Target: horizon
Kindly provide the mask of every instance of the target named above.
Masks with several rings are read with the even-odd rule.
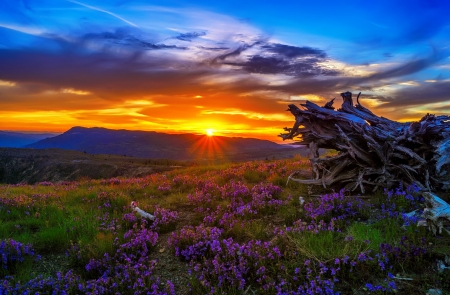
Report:
[[[20,134],[24,134],[37,135],[46,134],[53,135],[53,137],[64,134],[66,132],[74,128],[78,128],[91,129],[96,128],[109,130],[114,131],[119,131],[142,132],[151,132],[163,134],[178,135],[188,135],[201,136],[215,138],[215,137],[220,138],[226,137],[227,138],[250,139],[254,139],[265,140],[273,142],[282,145],[287,145],[295,147],[299,147],[302,146],[295,143],[296,142],[280,141],[275,141],[268,139],[259,138],[253,137],[237,136],[233,135],[229,136],[222,135],[218,135],[214,133],[205,132],[203,133],[181,132],[167,132],[147,130],[120,129],[107,128],[95,126],[91,127],[79,126],[72,126],[72,127],[62,132],[42,131],[36,132],[38,131],[28,131],[0,130],[0,132]]]
[[[340,92],[350,91],[355,94],[361,91],[360,103],[379,116],[402,122],[418,120],[428,113],[439,115],[450,113],[450,20],[446,16],[450,2],[413,0],[406,5],[399,1],[381,1],[363,4],[354,0],[345,2],[297,3],[275,6],[265,2],[248,1],[217,3],[202,0],[188,1],[154,1],[148,6],[145,1],[114,0],[107,3],[98,0],[76,1],[36,0],[20,1],[7,0],[0,3],[0,113],[0,129],[13,132],[62,133],[75,126],[96,127],[118,130],[152,131],[173,134],[186,133],[263,139],[286,144],[295,143],[278,138],[284,127],[292,127],[295,118],[286,110],[288,104],[300,104],[308,100],[321,106],[336,96],[335,108],[341,105]]]

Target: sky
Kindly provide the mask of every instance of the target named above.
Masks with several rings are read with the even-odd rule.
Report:
[[[322,105],[336,96],[335,107],[339,107],[342,101],[339,94],[346,91],[361,93],[360,103],[377,114],[397,121],[416,121],[426,114],[450,114],[450,2],[438,0],[320,1],[234,1],[195,0],[191,1],[71,0],[1,0],[0,5],[0,130],[64,132],[73,126],[204,134],[208,130],[217,135],[249,137],[280,141],[277,135],[283,132],[283,128],[292,126],[294,118],[286,109],[288,104],[301,104],[307,100]]]

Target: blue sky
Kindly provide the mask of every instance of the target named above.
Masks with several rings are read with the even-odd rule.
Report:
[[[288,103],[301,103],[308,99],[320,105],[346,91],[362,92],[361,103],[378,114],[396,120],[417,120],[427,113],[448,114],[450,107],[450,2],[444,1],[178,1],[70,1],[36,0],[23,1],[1,0],[0,5],[0,123],[0,130],[64,131],[74,125],[176,132],[200,132],[214,128],[218,134],[269,138],[274,140],[283,127],[291,125],[292,119],[284,110]]]

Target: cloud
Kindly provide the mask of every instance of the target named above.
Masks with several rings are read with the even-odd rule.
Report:
[[[421,105],[437,103],[450,101],[450,81],[438,81],[434,83],[425,83],[419,86],[421,87],[405,88],[401,89],[392,94],[393,95],[387,98],[383,97],[379,100],[386,103],[382,105],[383,108],[394,107],[411,107]]]
[[[108,31],[97,33],[88,33],[84,35],[81,39],[88,41],[92,40],[99,41],[108,42],[112,42],[118,45],[132,46],[138,48],[146,49],[150,50],[169,49],[179,49],[184,50],[188,48],[186,47],[174,45],[168,45],[161,43],[156,43],[144,40],[136,36],[140,32],[134,32],[128,28],[118,28],[113,32]]]
[[[213,64],[217,64],[217,63],[225,60],[231,57],[236,57],[241,55],[241,53],[257,45],[262,43],[262,40],[258,40],[250,44],[245,42],[241,42],[234,48],[227,52],[214,57],[211,63]]]
[[[346,90],[371,91],[382,86],[397,83],[397,79],[420,72],[430,67],[438,64],[444,57],[448,56],[448,52],[444,50],[434,50],[429,56],[417,59],[407,60],[402,63],[386,68],[380,68],[377,72],[363,76],[353,76],[337,75],[325,79],[319,78],[313,76],[309,78],[297,78],[284,85],[280,85],[266,86],[265,89],[282,91],[299,95],[304,94],[323,94],[329,92],[339,93]]]
[[[448,50],[438,50],[437,48],[433,48],[433,52],[427,57],[414,59],[387,70],[371,75],[366,79],[373,80],[400,77],[416,73],[429,67],[435,64],[441,60],[447,57],[449,53]]]
[[[66,1],[77,4],[81,6],[85,7],[89,9],[99,11],[105,13],[114,17],[124,22],[125,23],[134,27],[138,27],[137,25],[132,22],[125,19],[126,18],[121,17],[118,15],[109,11],[96,7],[82,3],[77,1],[71,0],[66,0]]]
[[[244,44],[230,52],[220,55],[213,60],[216,62],[220,61],[226,65],[231,65],[240,68],[249,73],[268,74],[281,74],[299,77],[311,77],[320,75],[333,76],[338,75],[339,71],[327,68],[321,64],[327,60],[327,54],[322,50],[309,47],[299,47],[275,43],[270,43],[262,39],[252,44]],[[250,49],[254,49],[254,55],[247,53],[247,60],[237,60],[229,61],[230,57],[235,57],[240,56],[242,52]]]
[[[45,32],[44,30],[34,27],[28,26],[20,26],[12,24],[13,25],[10,24],[0,23],[0,27],[3,28],[7,29],[12,30],[26,34],[32,35],[39,36],[43,35]]]
[[[177,39],[182,41],[186,41],[191,42],[193,38],[194,39],[206,35],[206,32],[189,32],[187,33],[181,34],[175,37]]]
[[[273,44],[268,44],[261,47],[268,51],[285,57],[290,59],[300,57],[309,56],[313,56],[317,58],[327,58],[325,51],[318,49],[305,46],[301,47],[294,46],[282,44],[275,43]]]
[[[246,63],[226,63],[228,64],[241,66],[245,70],[251,73],[272,74],[282,74],[300,77],[309,77],[321,75],[332,76],[339,74],[339,71],[331,70],[321,67],[318,63],[322,61],[322,60],[315,58],[309,58],[297,61],[292,61],[280,58],[281,57],[267,57],[256,55],[250,58]]]
[[[213,65],[202,59],[193,59],[190,54],[194,47],[199,50],[195,44],[180,51],[178,46],[155,43],[139,39],[137,32],[121,29],[112,32],[90,33],[69,41],[61,39],[44,39],[48,47],[59,48],[58,50],[47,50],[46,47],[13,49],[0,49],[0,79],[17,83],[16,87],[23,85],[39,85],[38,94],[49,90],[58,91],[62,89],[77,89],[108,100],[122,100],[139,96],[153,96],[157,95],[170,96],[184,95],[193,97],[197,95],[210,96],[228,93],[232,97],[260,91],[273,91],[287,95],[315,94],[325,96],[334,93],[352,89],[363,90],[370,90],[386,84],[386,80],[390,80],[416,73],[438,63],[447,53],[435,50],[428,57],[411,60],[366,76],[347,76],[337,69],[330,69],[322,64],[328,59],[325,52],[316,48],[287,46],[260,41],[244,45],[224,53],[208,50],[204,54],[216,61]],[[257,75],[249,75],[246,73],[266,75],[273,78],[281,74],[294,77],[282,83],[271,83]],[[103,45],[104,39],[117,41],[113,47]],[[247,51],[246,56],[240,56],[243,51]],[[225,66],[233,66],[232,71]],[[94,45],[89,42],[94,40]]]
[[[227,47],[212,47],[199,46],[197,47],[202,50],[215,51],[219,51],[228,50],[231,48]]]

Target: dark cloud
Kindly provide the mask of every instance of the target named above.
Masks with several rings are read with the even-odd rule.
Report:
[[[71,50],[63,52],[54,52],[42,51],[32,48],[17,50],[0,49],[0,80],[14,81],[20,83],[42,85],[43,88],[58,90],[62,88],[73,88],[92,92],[100,96],[110,99],[121,99],[139,94],[173,94],[193,88],[198,79],[205,76],[205,71],[201,69],[196,69],[184,71],[181,65],[170,59],[160,57],[160,58],[149,59],[141,52],[135,51],[128,54],[116,54],[107,51],[94,53],[87,53],[83,51]]]
[[[449,54],[445,51],[441,51],[435,50],[427,57],[408,61],[393,68],[378,72],[368,76],[358,77],[353,76],[349,77],[343,76],[336,76],[325,79],[320,79],[313,77],[306,79],[302,76],[286,85],[272,86],[267,86],[268,89],[282,91],[287,93],[308,94],[319,94],[326,92],[341,92],[352,89],[371,91],[376,87],[384,86],[395,82],[387,82],[388,79],[394,79],[410,75],[419,72],[436,64]],[[404,101],[404,105],[408,106],[407,101]]]
[[[221,99],[225,99],[228,95],[240,95],[257,91],[271,91],[288,96],[310,94],[321,95],[349,90],[360,91],[369,90],[386,84],[386,80],[405,76],[416,73],[438,63],[447,53],[435,49],[430,56],[409,61],[399,66],[364,77],[345,76],[339,71],[327,68],[321,64],[327,60],[327,56],[323,50],[306,47],[297,47],[279,44],[271,44],[261,40],[250,43],[242,42],[239,46],[221,53],[222,47],[210,47],[209,53],[211,62],[182,59],[170,53],[173,45],[158,44],[152,41],[141,40],[137,31],[118,29],[112,32],[106,32],[86,34],[78,40],[68,40],[56,37],[52,38],[42,38],[42,42],[46,42],[46,46],[26,47],[19,49],[0,48],[0,80],[17,82],[18,87],[32,87],[27,85],[38,85],[31,93],[44,93],[49,90],[59,91],[65,88],[88,91],[94,96],[117,101],[150,95],[161,95],[165,97],[184,95],[193,97],[197,95],[210,96],[221,94]],[[291,75],[292,79],[286,84],[271,84],[262,80],[256,75],[245,75],[246,73],[277,74]],[[437,99],[444,99],[446,90],[450,94],[447,82],[433,83],[441,90],[433,89],[428,90]],[[401,97],[415,97],[415,93],[395,93],[396,105],[416,105],[415,99],[408,100]],[[119,50],[110,46],[90,47],[91,42],[102,45],[106,41],[126,45],[129,50]],[[239,83],[229,82],[217,82],[216,78],[235,78],[235,74],[240,74]],[[235,71],[227,71],[220,68],[221,65],[234,65]],[[245,56],[244,52],[258,52],[254,54]],[[224,81],[236,81],[232,79],[224,79]],[[386,102],[393,103],[387,97]],[[251,108],[251,104],[244,107]]]
[[[271,52],[285,57],[290,59],[298,57],[313,56],[319,58],[325,58],[327,57],[326,53],[322,50],[309,47],[299,47],[281,44],[273,43],[275,44],[268,44],[261,47],[269,52]]]
[[[275,57],[264,57],[257,55],[251,57],[247,62],[243,63],[229,63],[227,64],[242,66],[244,70],[252,73],[273,74],[282,73],[288,70],[289,66],[288,62],[282,59]]]
[[[450,81],[439,81],[432,83],[426,83],[422,85],[418,86],[413,86],[396,91],[391,97],[379,99],[383,102],[387,103],[381,106],[384,108],[393,107],[414,106],[428,104],[444,102],[450,101]]]
[[[339,71],[325,68],[318,63],[326,61],[327,56],[324,51],[309,47],[298,47],[280,44],[263,43],[259,47],[264,51],[260,54],[249,56],[247,60],[243,62],[229,62],[225,61],[222,63],[240,67],[244,70],[251,73],[270,74],[282,74],[299,77],[312,77],[320,75],[331,76],[335,76],[339,74]],[[225,60],[227,56],[222,60]]]
[[[179,40],[191,42],[193,38],[194,39],[206,35],[206,32],[190,32],[182,34],[181,34],[175,37],[175,38]]]
[[[239,47],[233,49],[230,51],[215,57],[212,61],[213,64],[219,62],[217,61],[222,61],[230,57],[238,56],[244,51],[252,47],[253,46],[243,42],[238,46]]]
[[[188,48],[180,46],[172,45],[168,45],[160,43],[149,42],[141,39],[131,33],[129,28],[121,28],[117,29],[113,32],[90,33],[83,35],[82,39],[87,41],[92,40],[111,41],[117,44],[136,47],[144,49],[152,50],[167,49],[179,49],[184,50]]]
[[[265,57],[258,55],[253,56],[247,61],[243,63],[225,63],[230,65],[241,66],[246,71],[251,73],[270,74],[284,74],[299,77],[311,77],[321,75],[332,76],[339,75],[338,71],[326,69],[318,65],[319,59],[313,58],[304,59],[299,61],[292,61],[273,56]]]
[[[261,39],[256,40],[252,43],[248,43],[241,41],[239,45],[235,48],[230,51],[220,55],[213,58],[211,63],[214,64],[226,60],[227,58],[239,56],[243,52],[258,45],[264,44],[266,43],[264,39],[260,38]],[[246,36],[242,36],[240,37],[244,37]],[[242,34],[237,34],[240,35]]]
[[[210,51],[217,51],[228,50],[231,48],[227,47],[211,47],[197,46],[197,48]]]

